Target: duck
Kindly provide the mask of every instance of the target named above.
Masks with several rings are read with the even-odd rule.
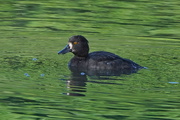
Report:
[[[125,71],[129,70],[134,71],[144,68],[138,64],[128,59],[124,58],[121,57],[113,53],[104,51],[97,51],[89,53],[89,48],[88,41],[84,36],[80,35],[77,35],[70,37],[67,45],[62,50],[57,53],[60,54],[65,54],[69,52],[73,53],[74,55],[74,57],[69,61],[68,66],[70,70],[74,70],[75,71],[79,70],[81,71],[85,70],[106,71],[121,71],[125,70]]]

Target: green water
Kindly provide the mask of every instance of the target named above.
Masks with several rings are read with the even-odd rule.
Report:
[[[0,116],[1,120],[58,120],[62,119],[79,120],[150,120],[158,119],[161,120],[178,120],[180,117],[180,104],[179,100],[180,96],[180,34],[180,25],[179,23],[180,15],[179,0],[163,1],[151,0],[113,0],[105,1],[99,0],[95,1],[87,0],[76,0],[72,1],[68,0],[48,0],[44,1],[40,0],[5,0],[0,2],[0,21],[0,48],[1,52],[0,57]],[[73,55],[69,53],[65,55],[57,55],[57,52],[63,48],[67,43],[68,37],[79,34],[85,36],[89,41],[91,51],[97,51],[102,50],[112,52],[122,57],[130,59],[147,68],[130,75],[112,76],[73,76],[66,65]]]

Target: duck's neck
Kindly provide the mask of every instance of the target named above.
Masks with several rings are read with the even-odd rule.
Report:
[[[88,55],[84,56],[80,56],[74,55],[74,58],[79,59],[85,59],[89,56]]]
[[[89,50],[87,49],[85,49],[77,52],[73,52],[74,56],[80,58],[84,58],[88,57],[88,54]],[[81,53],[81,51],[82,51],[82,52]]]

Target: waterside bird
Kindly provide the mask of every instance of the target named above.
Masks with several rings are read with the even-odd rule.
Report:
[[[58,54],[64,54],[70,52],[74,53],[74,57],[70,60],[68,65],[71,71],[81,71],[85,72],[89,71],[98,72],[103,72],[103,71],[111,73],[114,72],[119,72],[120,70],[120,74],[128,71],[131,73],[135,72],[140,69],[145,68],[128,59],[123,58],[113,53],[102,51],[98,51],[89,53],[89,48],[88,41],[85,37],[80,35],[75,35],[77,36],[73,36],[69,39],[68,43],[63,50],[59,51]]]

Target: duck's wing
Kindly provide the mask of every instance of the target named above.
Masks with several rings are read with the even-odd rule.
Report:
[[[110,64],[114,66],[115,67],[129,68],[133,68],[137,69],[141,68],[141,66],[134,62],[128,59],[126,59],[112,53],[103,51],[99,51],[97,52],[93,52],[89,54],[89,58],[93,60],[94,61],[101,63]]]

